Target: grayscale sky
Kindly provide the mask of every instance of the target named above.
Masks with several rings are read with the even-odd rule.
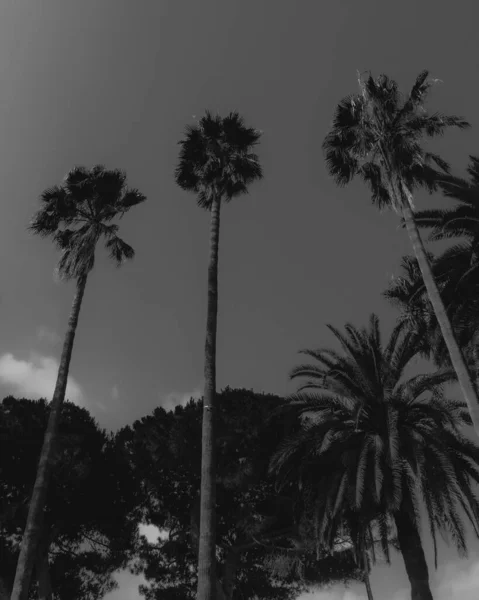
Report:
[[[114,429],[150,412],[156,405],[170,406],[201,391],[202,381],[209,215],[196,206],[195,198],[174,186],[173,173],[183,128],[208,109],[222,113],[237,109],[249,124],[265,131],[259,151],[265,174],[264,181],[224,210],[221,230],[218,386],[239,386],[284,394],[291,390],[287,377],[300,348],[331,343],[325,324],[364,323],[372,311],[379,313],[387,333],[396,315],[380,296],[409,246],[394,214],[379,214],[371,205],[367,190],[358,183],[338,190],[326,173],[320,147],[338,100],[357,90],[356,69],[388,74],[406,89],[424,67],[444,82],[433,89],[431,108],[463,115],[477,125],[478,81],[477,0],[457,0],[453,3],[405,0],[112,0],[3,0],[0,4],[0,127],[2,207],[0,222],[0,325],[0,392],[33,397],[51,394],[74,286],[53,281],[53,269],[58,256],[48,241],[32,237],[25,229],[42,190],[57,183],[72,166],[102,164],[126,169],[130,183],[148,196],[148,202],[134,210],[120,223],[124,238],[136,248],[136,259],[118,271],[102,257],[88,283],[74,352],[68,396],[89,409],[104,426]],[[453,597],[472,598],[479,579],[479,544],[472,544],[470,561],[458,562],[451,550],[443,550],[441,560],[447,569],[432,575],[439,600]],[[461,171],[470,153],[479,153],[478,128],[465,133],[452,133],[434,146]],[[408,585],[400,559],[391,569],[378,568],[373,575],[374,592],[383,600],[403,600]],[[121,587],[108,600],[136,600],[137,579],[122,574]],[[356,599],[363,596],[338,589],[312,598]],[[420,196],[422,207],[441,200]]]

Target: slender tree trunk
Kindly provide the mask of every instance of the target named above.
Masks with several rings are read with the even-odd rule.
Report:
[[[408,203],[403,205],[403,214],[406,226],[427,292],[449,353],[452,365],[456,373],[458,381],[468,407],[475,431],[479,438],[479,403],[476,390],[470,373],[461,350],[458,344],[437,286],[432,271],[414,216],[411,206],[412,198],[408,189],[404,185]]]
[[[227,592],[231,591],[231,595],[234,588],[236,574],[240,553],[245,549],[250,548],[249,543],[248,545],[232,548],[226,559],[226,563],[225,574],[222,581],[219,580],[215,572],[215,584],[216,600],[227,600]],[[193,546],[198,552],[199,542],[199,527],[198,523],[199,519],[199,510],[197,510],[197,506],[193,504],[190,510],[190,538]],[[235,552],[235,556],[233,558],[233,551]]]
[[[407,512],[403,511],[394,516],[398,535],[398,541],[405,565],[407,574],[411,585],[411,600],[433,600],[432,594],[429,584],[429,579],[428,568],[419,533],[415,525],[412,521]]]
[[[198,577],[197,600],[215,600],[216,594],[216,487],[215,458],[214,411],[216,391],[216,342],[218,299],[218,254],[221,198],[216,194],[211,210],[210,243],[210,253],[208,271],[208,293],[204,375],[205,381],[202,429],[202,457],[201,480],[200,515],[200,533],[198,559]]]
[[[364,583],[366,588],[368,600],[374,600],[374,597],[372,591],[369,574],[368,570],[366,569],[364,573]]]
[[[363,581],[365,585],[367,593],[368,600],[374,600],[370,580],[370,562],[367,549],[366,548],[366,541],[364,536],[361,546],[363,547],[362,552],[362,564],[364,577]],[[374,547],[374,544],[371,545]]]
[[[76,292],[70,315],[59,367],[55,389],[50,406],[49,418],[37,470],[36,478],[30,503],[26,525],[23,536],[16,572],[11,600],[27,600],[37,550],[42,532],[43,515],[50,477],[52,472],[56,438],[62,405],[64,401],[73,346],[79,314],[87,280],[87,275],[78,278]]]

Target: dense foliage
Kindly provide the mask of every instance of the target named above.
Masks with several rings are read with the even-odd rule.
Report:
[[[44,514],[43,548],[38,551],[48,558],[43,575],[60,598],[81,598],[89,600],[102,596],[116,585],[112,573],[126,565],[137,535],[137,524],[130,516],[139,501],[125,464],[120,461],[114,438],[99,428],[87,410],[66,402],[62,413],[53,474]],[[22,531],[25,525],[29,501],[49,410],[46,400],[35,401],[6,397],[0,406],[0,514],[1,520],[0,541],[2,552],[0,575],[7,589],[11,589]],[[35,579],[37,583],[31,590],[33,594],[41,575],[41,567],[37,561]]]

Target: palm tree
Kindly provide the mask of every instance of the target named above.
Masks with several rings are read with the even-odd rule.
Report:
[[[216,493],[215,489],[214,426],[214,413],[216,389],[216,343],[218,300],[218,254],[221,204],[247,192],[249,184],[263,177],[258,157],[253,151],[259,140],[262,132],[245,126],[243,119],[234,111],[224,118],[207,113],[196,125],[187,127],[185,139],[180,141],[181,149],[175,175],[177,183],[182,189],[196,193],[198,206],[211,212],[210,239],[210,252],[208,270],[208,294],[204,373],[205,380],[202,429],[202,452],[200,530],[198,558],[198,600],[211,600],[215,598],[216,561],[215,514]]]
[[[372,200],[379,208],[388,207],[402,214],[425,285],[473,421],[476,432],[479,437],[479,403],[475,387],[450,323],[432,272],[430,264],[416,223],[412,192],[420,186],[432,191],[438,188],[438,180],[448,173],[449,166],[439,155],[424,150],[420,143],[424,137],[434,137],[443,134],[449,126],[464,129],[470,125],[461,118],[438,113],[428,114],[424,107],[427,94],[434,81],[428,80],[428,71],[423,71],[417,78],[407,98],[402,101],[396,82],[383,75],[374,80],[370,74],[365,82],[359,79],[360,93],[344,98],[337,107],[332,126],[323,143],[328,170],[339,185],[346,185],[357,175],[368,184],[372,193]]]
[[[433,542],[436,568],[437,564],[436,533],[451,536],[459,552],[466,554],[465,530],[461,510],[479,537],[479,501],[470,488],[479,481],[479,448],[464,435],[462,428],[471,422],[465,403],[445,398],[442,386],[454,376],[452,368],[406,378],[405,370],[415,353],[413,334],[395,329],[386,345],[382,344],[377,317],[372,314],[368,328],[359,329],[348,323],[345,334],[329,326],[341,345],[342,352],[329,349],[307,350],[302,352],[315,360],[312,364],[303,364],[292,370],[291,377],[305,379],[298,394],[292,397],[292,404],[303,418],[303,428],[283,442],[270,464],[280,487],[294,481],[309,493],[318,508],[318,535],[329,535],[347,514],[356,513],[359,523],[364,523],[357,531],[363,533],[367,524],[376,519],[378,532],[387,549],[388,521],[394,521],[399,546],[410,582],[413,600],[431,600],[428,569],[420,537],[420,509],[422,504]]]
[[[11,600],[27,600],[31,577],[41,530],[41,524],[50,477],[52,472],[59,419],[65,396],[69,370],[77,324],[88,275],[94,266],[96,244],[102,237],[105,241],[105,246],[111,257],[118,266],[134,256],[134,250],[118,236],[118,225],[110,223],[116,217],[121,217],[133,207],[147,199],[138,190],[126,188],[126,174],[119,170],[108,170],[100,164],[90,169],[76,167],[67,174],[61,185],[46,189],[40,197],[41,207],[32,220],[30,228],[33,233],[51,238],[62,253],[58,266],[58,274],[66,280],[73,279],[76,283],[76,290],[65,336],[55,389],[50,406],[50,413],[31,499],[17,567]]]

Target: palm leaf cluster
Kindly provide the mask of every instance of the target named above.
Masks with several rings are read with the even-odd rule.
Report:
[[[97,165],[91,169],[76,167],[67,174],[62,184],[45,190],[41,196],[41,208],[35,215],[30,226],[33,233],[46,237],[51,237],[62,253],[58,268],[61,275],[67,279],[76,278],[89,273],[94,266],[96,244],[100,238],[104,238],[105,246],[111,258],[119,265],[134,256],[134,249],[118,236],[118,225],[110,223],[115,217],[121,217],[133,207],[147,199],[138,190],[126,188],[126,174],[120,170],[107,170],[103,165]]]
[[[360,93],[344,97],[337,106],[331,128],[323,143],[327,168],[339,186],[345,185],[357,176],[364,180],[370,188],[372,201],[380,208],[391,207],[400,212],[402,203],[407,202],[403,187],[404,183],[410,191],[418,187],[424,187],[430,191],[437,189],[439,174],[449,172],[449,165],[439,155],[425,150],[421,144],[422,138],[442,135],[448,127],[466,128],[470,125],[461,117],[444,115],[440,113],[427,113],[424,106],[426,96],[434,81],[428,79],[428,71],[423,71],[417,78],[408,96],[403,98],[395,81],[384,75],[374,78],[370,74],[364,81],[359,77]]]
[[[262,169],[257,155],[253,151],[259,140],[261,132],[253,128],[245,126],[243,118],[235,111],[225,117],[215,116],[207,111],[205,116],[200,119],[197,125],[187,127],[185,137],[180,143],[179,163],[175,172],[176,181],[182,189],[194,192],[197,196],[198,206],[210,210],[215,194],[226,201],[248,192],[248,185],[262,177]]]

